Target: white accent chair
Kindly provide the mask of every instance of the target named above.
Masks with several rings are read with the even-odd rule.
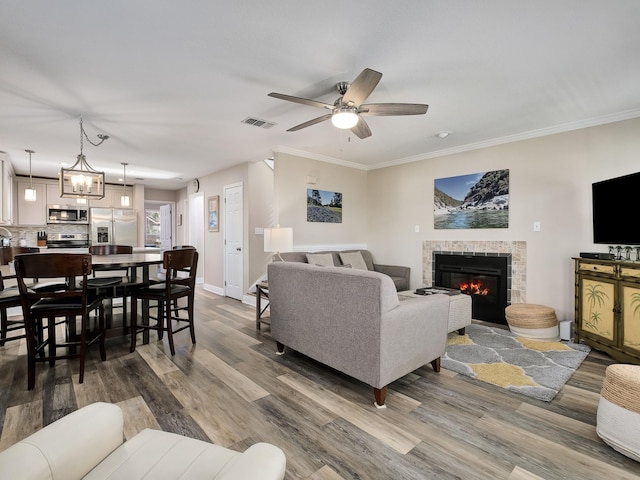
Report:
[[[199,440],[157,430],[145,429],[124,443],[122,410],[116,405],[105,403],[94,403],[78,410],[54,422],[0,453],[0,479],[40,480],[45,479],[121,479],[132,480],[145,478],[157,480],[170,479],[248,480],[252,479],[271,480],[282,480],[285,474],[286,460],[283,452],[276,446],[265,443],[256,443],[242,453]]]

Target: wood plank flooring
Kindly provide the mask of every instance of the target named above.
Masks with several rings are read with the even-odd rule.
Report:
[[[128,337],[107,340],[107,361],[100,362],[97,349],[92,349],[83,384],[78,384],[77,361],[61,361],[53,368],[38,364],[35,390],[26,391],[25,341],[13,341],[0,348],[0,450],[72,411],[95,401],[118,403],[125,413],[125,435],[128,439],[145,427],[167,430],[240,450],[260,440],[281,446],[287,457],[287,479],[337,480],[342,479],[507,479],[511,480],[554,479],[640,479],[640,465],[609,448],[595,434],[596,411],[605,368],[614,360],[594,350],[552,402],[537,401],[443,370],[436,374],[428,364],[390,385],[386,410],[374,409],[372,388],[290,350],[278,357],[267,325],[255,331],[254,308],[198,289],[196,307],[198,344],[192,347],[187,331],[176,335],[176,356],[170,357],[167,344],[153,335],[150,345],[139,345],[135,353],[128,353]]]

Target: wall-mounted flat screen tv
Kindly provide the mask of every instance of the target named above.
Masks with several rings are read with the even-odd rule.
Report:
[[[640,202],[640,172],[637,173],[592,183],[593,221],[593,239],[595,244],[620,245],[640,245],[640,227],[637,217],[637,213]]]

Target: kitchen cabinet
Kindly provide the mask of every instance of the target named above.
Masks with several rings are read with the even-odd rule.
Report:
[[[38,226],[42,226],[46,225],[46,204],[47,200],[46,195],[47,191],[45,183],[33,181],[32,185],[36,192],[36,201],[32,202],[26,201],[24,197],[25,193],[25,189],[29,188],[32,183],[28,180],[20,180],[16,182],[17,212],[16,220],[18,225],[27,226],[31,225]]]
[[[596,349],[607,353],[618,361],[629,363],[640,364],[640,262],[603,260],[575,258],[575,284],[576,342],[581,340]]]
[[[91,199],[89,202],[89,207],[100,207],[109,208],[113,207],[113,188],[105,186],[105,196],[101,199]],[[119,201],[119,196],[118,199]]]
[[[102,208],[120,208],[120,197],[122,193],[122,187],[114,186],[105,186],[105,196],[101,199],[90,199],[87,204],[87,208],[91,208],[95,207]],[[77,199],[60,197],[58,183],[47,185],[47,203],[55,205],[77,205]],[[130,195],[132,191],[128,190]]]
[[[0,220],[0,224],[9,225],[13,224],[13,180],[14,172],[11,164],[4,152],[0,152]]]
[[[59,185],[56,181],[56,183],[46,183],[46,201],[47,205],[64,205],[68,204],[68,199],[60,197],[60,190]]]

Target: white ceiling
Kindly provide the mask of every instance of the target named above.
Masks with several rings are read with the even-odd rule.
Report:
[[[297,0],[246,0],[230,2],[199,0],[112,0],[101,2],[63,0],[2,0],[0,7],[0,150],[8,154],[18,174],[29,174],[27,149],[33,149],[33,175],[56,177],[62,162],[73,163],[80,150],[79,116],[91,140],[101,133],[111,136],[101,147],[83,145],[90,166],[107,172],[107,181],[116,182],[122,175],[121,162],[128,162],[127,182],[172,189],[182,188],[189,180],[244,162],[261,161],[277,149],[372,168],[530,137],[640,116],[640,2],[636,0],[436,1],[428,0],[368,0],[308,2]],[[353,80],[366,66],[385,74],[367,102],[429,103],[427,115],[400,117],[366,117],[373,136],[363,140],[326,122],[292,133],[285,129],[327,113],[319,109],[267,97],[271,91],[333,103],[338,96],[334,83]],[[247,116],[277,123],[269,130],[240,123]],[[443,130],[453,132],[446,140],[435,135]]]

